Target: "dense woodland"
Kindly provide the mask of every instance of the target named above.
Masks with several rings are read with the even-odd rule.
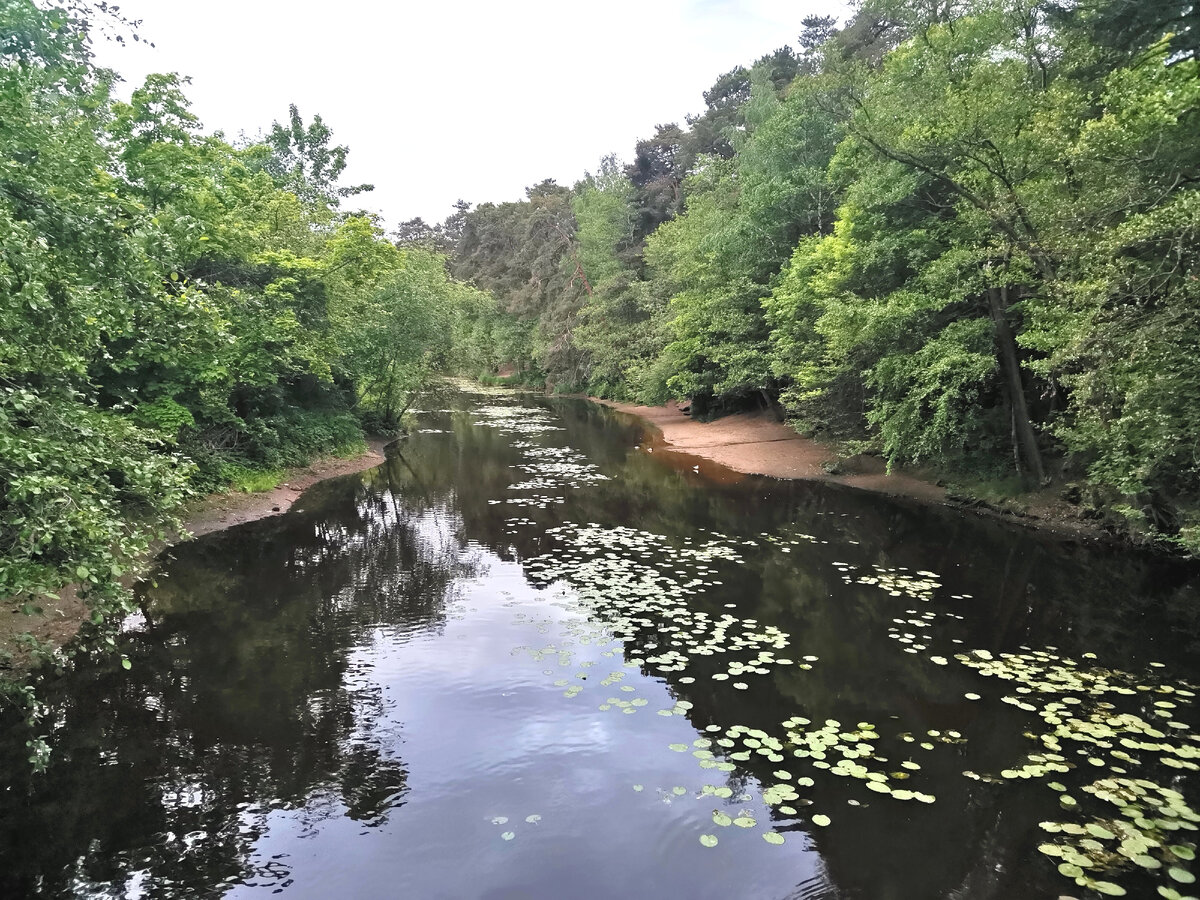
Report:
[[[1072,498],[1142,533],[1195,550],[1200,544],[1200,23],[1185,0],[861,0],[845,23],[809,17],[797,42],[720,76],[703,96],[705,109],[638,142],[627,165],[612,155],[571,188],[544,180],[520,202],[461,204],[444,223],[405,222],[391,235],[362,205],[371,186],[342,184],[348,153],[319,115],[289,114],[246,141],[206,132],[188,106],[186,77],[155,74],[129,94],[90,57],[93,40],[138,38],[137,28],[102,4],[0,0],[0,594],[30,608],[72,581],[84,584],[98,619],[129,601],[121,577],[189,497],[361,445],[364,432],[393,431],[431,374],[447,371],[650,403],[687,399],[698,417],[761,406],[777,410],[803,431],[901,463],[1067,489]]]
[[[499,305],[477,324],[466,350],[482,369],[511,365],[556,389],[652,403],[684,397],[700,417],[756,405],[776,407],[801,430],[899,463],[1007,483],[1013,491],[1048,485],[1117,527],[1196,549],[1200,541],[1200,15],[1190,0],[861,0],[847,24],[810,16],[798,42],[721,76],[704,95],[705,110],[638,142],[627,166],[610,157],[570,189],[548,181],[529,188],[527,201],[463,208],[440,229],[407,222],[405,243],[446,248],[454,275],[492,293]]]
[[[97,68],[90,57],[93,40],[140,38],[135,26],[101,4],[48,7],[24,0],[0,0],[0,595],[31,611],[66,584],[81,583],[98,620],[130,602],[123,577],[152,541],[179,525],[174,517],[186,497],[230,485],[272,484],[285,468],[321,455],[365,450],[363,433],[394,430],[417,387],[449,365],[460,311],[491,302],[484,293],[449,278],[444,256],[420,247],[397,247],[372,215],[347,208],[370,185],[342,186],[348,153],[318,115],[306,120],[296,108],[253,140],[237,142],[205,132],[189,108],[186,77],[155,74],[120,102],[115,73]]]

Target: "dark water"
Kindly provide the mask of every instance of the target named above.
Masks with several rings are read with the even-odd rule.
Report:
[[[105,659],[42,687],[52,706],[55,758],[46,775],[28,775],[22,734],[0,744],[0,896],[394,898],[1036,898],[1099,896],[1037,846],[1064,837],[1038,823],[1100,827],[1085,875],[1142,898],[1169,884],[1189,894],[1192,787],[1197,588],[1192,569],[1081,547],[964,515],[829,486],[744,478],[700,462],[637,449],[643,434],[630,420],[583,402],[455,394],[375,471],[317,485],[290,514],[177,546],[123,637],[131,671]],[[1172,798],[1104,800],[1112,790],[1174,791]]]

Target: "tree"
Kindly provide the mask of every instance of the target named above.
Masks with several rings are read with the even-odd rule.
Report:
[[[364,218],[352,218],[342,225],[331,241],[325,269],[332,296],[330,314],[341,366],[354,381],[357,403],[381,429],[395,429],[407,408],[433,372],[442,368],[449,359],[457,299],[456,287],[446,275],[444,257],[418,246],[399,250],[383,240],[380,229]]]
[[[292,192],[311,208],[337,209],[342,199],[373,190],[373,185],[364,184],[342,187],[337,184],[346,167],[349,150],[345,145],[330,146],[333,132],[317,114],[306,127],[295,104],[289,106],[289,120],[285,123],[274,122],[264,142],[271,153],[264,166],[279,186]]]
[[[0,594],[32,607],[67,583],[79,580],[98,614],[122,608],[129,598],[119,579],[155,537],[174,523],[173,513],[185,494],[187,464],[162,448],[155,432],[140,427],[119,410],[99,406],[92,371],[108,359],[111,335],[123,333],[130,322],[170,305],[151,261],[144,255],[140,232],[152,225],[137,204],[121,195],[114,152],[101,133],[108,101],[108,82],[90,66],[85,23],[59,9],[42,10],[30,2],[10,2],[2,10],[5,38],[0,50],[0,294],[0,438]]]

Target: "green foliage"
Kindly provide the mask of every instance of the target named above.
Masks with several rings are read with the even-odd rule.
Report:
[[[417,392],[435,371],[444,370],[451,359],[453,330],[457,304],[474,292],[452,281],[446,273],[444,257],[419,247],[400,250],[380,241],[365,219],[350,219],[331,241],[332,331],[344,369],[357,385],[356,404],[373,414],[386,430],[394,428]]]
[[[885,454],[891,464],[916,461],[1033,485],[1056,475],[1087,480],[1099,503],[1128,510],[1121,519],[1187,543],[1200,517],[1200,416],[1198,277],[1200,72],[1189,4],[1043,3],[1032,0],[960,0],[945,4],[870,0],[839,29],[829,19],[807,19],[798,54],[786,48],[721,76],[704,96],[705,111],[637,143],[623,178],[611,157],[571,193],[569,217],[559,187],[531,188],[529,203],[478,207],[454,252],[454,266],[494,293],[502,312],[529,326],[533,357],[553,384],[584,384],[595,394],[653,402],[688,396],[699,414],[777,398],[797,427]],[[553,228],[539,228],[554,201]]]
[[[500,329],[508,350],[521,355],[509,355],[497,362],[524,370],[535,366],[547,372],[554,380],[577,385],[584,377],[588,363],[572,338],[588,288],[575,237],[577,228],[571,206],[571,191],[548,180],[527,189],[527,201],[501,204],[484,204],[465,214],[450,268],[452,275],[494,295],[503,314],[526,323]]]
[[[232,490],[245,493],[263,492],[272,490],[282,482],[286,474],[284,469],[252,469],[233,463],[225,463],[221,465],[220,474],[221,479]]]
[[[286,124],[274,123],[264,142],[269,154],[262,165],[279,187],[293,194],[312,209],[318,211],[337,209],[341,199],[373,190],[373,186],[367,184],[345,187],[336,184],[347,166],[348,148],[343,145],[330,146],[333,132],[317,114],[306,127],[295,104],[289,106],[289,117]]]
[[[127,597],[118,580],[155,539],[177,524],[172,515],[187,495],[188,464],[177,455],[162,452],[155,437],[124,417],[92,408],[79,395],[6,388],[0,391],[0,482],[4,487],[0,511],[0,596],[19,599],[53,594],[67,583],[80,582],[92,604],[104,612],[122,610]]]
[[[584,274],[593,288],[627,271],[628,266],[623,256],[632,247],[634,222],[632,182],[621,172],[614,156],[603,159],[600,171],[595,175],[589,175],[581,185],[576,187],[571,200],[572,211],[577,224],[577,254]]]
[[[988,421],[989,409],[980,396],[997,369],[991,324],[986,318],[956,319],[912,353],[893,353],[879,359],[865,380],[876,392],[867,420],[878,429],[881,448],[890,460],[952,461],[979,451],[981,445],[989,441],[996,428]]]
[[[108,87],[89,66],[84,25],[60,10],[40,10],[31,3],[11,2],[3,8],[8,39],[0,49],[0,285],[0,539],[0,595],[19,601],[52,593],[68,582],[80,581],[86,597],[101,611],[120,610],[127,598],[118,580],[155,537],[174,524],[173,513],[186,495],[189,466],[121,411],[101,407],[94,373],[108,368],[112,338],[170,305],[143,247],[139,230],[147,224],[140,206],[120,197],[113,150],[102,134]]]
[[[486,304],[478,292],[449,279],[443,258],[423,249],[398,251],[371,220],[339,213],[339,201],[367,188],[339,186],[347,155],[319,116],[306,125],[293,107],[288,125],[276,125],[264,142],[238,149],[203,131],[186,98],[187,79],[174,74],[153,74],[122,103],[110,98],[110,74],[95,68],[89,55],[89,5],[43,6],[27,0],[0,2],[0,496],[0,598],[25,609],[75,582],[99,621],[130,606],[129,578],[152,544],[180,526],[175,515],[189,494],[227,486],[257,490],[276,482],[284,470],[323,455],[363,451],[362,421],[392,424],[431,371],[450,364],[457,325]],[[7,693],[33,710],[37,702],[20,690]]]
[[[1151,518],[1173,518],[1170,498],[1192,507],[1200,497],[1200,471],[1195,452],[1200,433],[1195,410],[1200,399],[1195,362],[1200,345],[1200,293],[1196,276],[1200,268],[1200,197],[1195,188],[1200,166],[1193,149],[1200,138],[1200,70],[1196,59],[1166,65],[1172,47],[1164,43],[1147,62],[1113,71],[1104,79],[1103,112],[1088,122],[1067,152],[1089,189],[1063,190],[1047,197],[1047,204],[1072,202],[1074,216],[1087,224],[1086,231],[1076,232],[1063,222],[1060,239],[1063,276],[1028,304],[1031,324],[1022,342],[1047,354],[1037,367],[1071,392],[1071,411],[1053,421],[1054,430],[1097,482],[1122,495],[1150,497]]]

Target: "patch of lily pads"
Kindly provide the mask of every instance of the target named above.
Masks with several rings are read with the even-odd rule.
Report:
[[[933,665],[948,666],[952,660],[1007,685],[1001,700],[1040,719],[1043,727],[1027,734],[1038,747],[1010,767],[994,773],[965,772],[968,777],[997,784],[1042,780],[1058,795],[1062,821],[1043,821],[1042,853],[1075,885],[1102,895],[1127,896],[1130,878],[1149,879],[1161,897],[1178,900],[1190,889],[1199,816],[1185,801],[1178,781],[1200,765],[1200,742],[1180,712],[1196,696],[1190,685],[1165,683],[1061,657],[1051,648],[1035,650],[1014,654],[983,651],[928,656]],[[721,585],[724,568],[743,564],[742,547],[766,544],[785,554],[800,545],[829,542],[802,532],[761,535],[757,542],[710,531],[706,537],[676,539],[632,528],[568,523],[545,530],[552,544],[543,555],[523,561],[530,580],[548,590],[572,616],[564,627],[575,641],[606,646],[603,656],[624,656],[619,668],[591,682],[606,689],[599,710],[630,715],[650,705],[623,679],[628,668],[670,677],[681,687],[704,677],[729,690],[750,690],[754,679],[783,666],[811,669],[816,656],[787,657],[792,635],[756,619],[696,609],[695,599]],[[761,779],[761,798],[774,821],[802,820],[800,810],[814,803],[807,795],[819,778],[837,777],[860,785],[863,793],[848,802],[860,809],[869,798],[933,804],[934,795],[920,789],[922,753],[967,739],[954,730],[901,734],[899,746],[912,745],[912,753],[886,751],[879,730],[868,721],[849,726],[830,718],[819,724],[793,715],[776,735],[746,726],[708,725],[706,734],[689,743],[672,743],[669,750],[691,756],[701,769],[731,774],[740,768],[772,772]],[[517,506],[563,502],[548,493],[605,479],[598,469],[573,450],[513,441],[528,459],[516,467],[527,477],[511,490],[538,494],[508,499]],[[943,585],[935,572],[882,565],[862,566],[834,563],[845,583],[875,588],[890,596],[930,603]],[[911,654],[929,651],[935,642],[934,626],[941,616],[962,620],[956,613],[917,607],[895,613],[886,634]],[[479,422],[520,436],[558,430],[544,411],[494,406],[477,410]],[[753,808],[714,808],[710,830],[698,838],[704,847],[716,847],[722,829],[760,828]],[[690,796],[744,804],[750,796],[727,785],[708,784]],[[527,651],[571,666],[569,641]],[[555,682],[571,698],[585,691],[583,672]],[[672,705],[654,710],[659,716],[689,716],[692,703],[677,696]],[[660,791],[664,801],[687,799],[690,791],[677,785]],[[817,812],[806,819],[817,829],[832,825],[833,817]],[[777,830],[763,830],[762,839],[776,846],[786,840]],[[966,691],[963,699],[981,703],[983,692]],[[511,525],[534,525],[532,520],[513,517]]]
[[[1123,881],[1133,878],[1155,883],[1160,897],[1182,897],[1179,888],[1194,883],[1195,842],[1189,836],[1200,828],[1200,815],[1189,806],[1178,788],[1185,773],[1198,769],[1200,738],[1180,717],[1196,696],[1192,686],[1096,665],[1093,654],[1083,662],[1060,656],[1052,649],[996,654],[981,649],[955,656],[959,662],[985,676],[1007,682],[1012,688],[1001,700],[1041,719],[1043,729],[1026,735],[1039,746],[1018,764],[991,776],[968,772],[968,777],[996,782],[1045,779],[1067,815],[1060,821],[1044,821],[1040,828],[1053,837],[1038,848],[1055,863],[1059,873],[1085,888],[1106,896],[1126,896],[1129,892]],[[1078,785],[1072,790],[1063,781],[1069,778]]]

